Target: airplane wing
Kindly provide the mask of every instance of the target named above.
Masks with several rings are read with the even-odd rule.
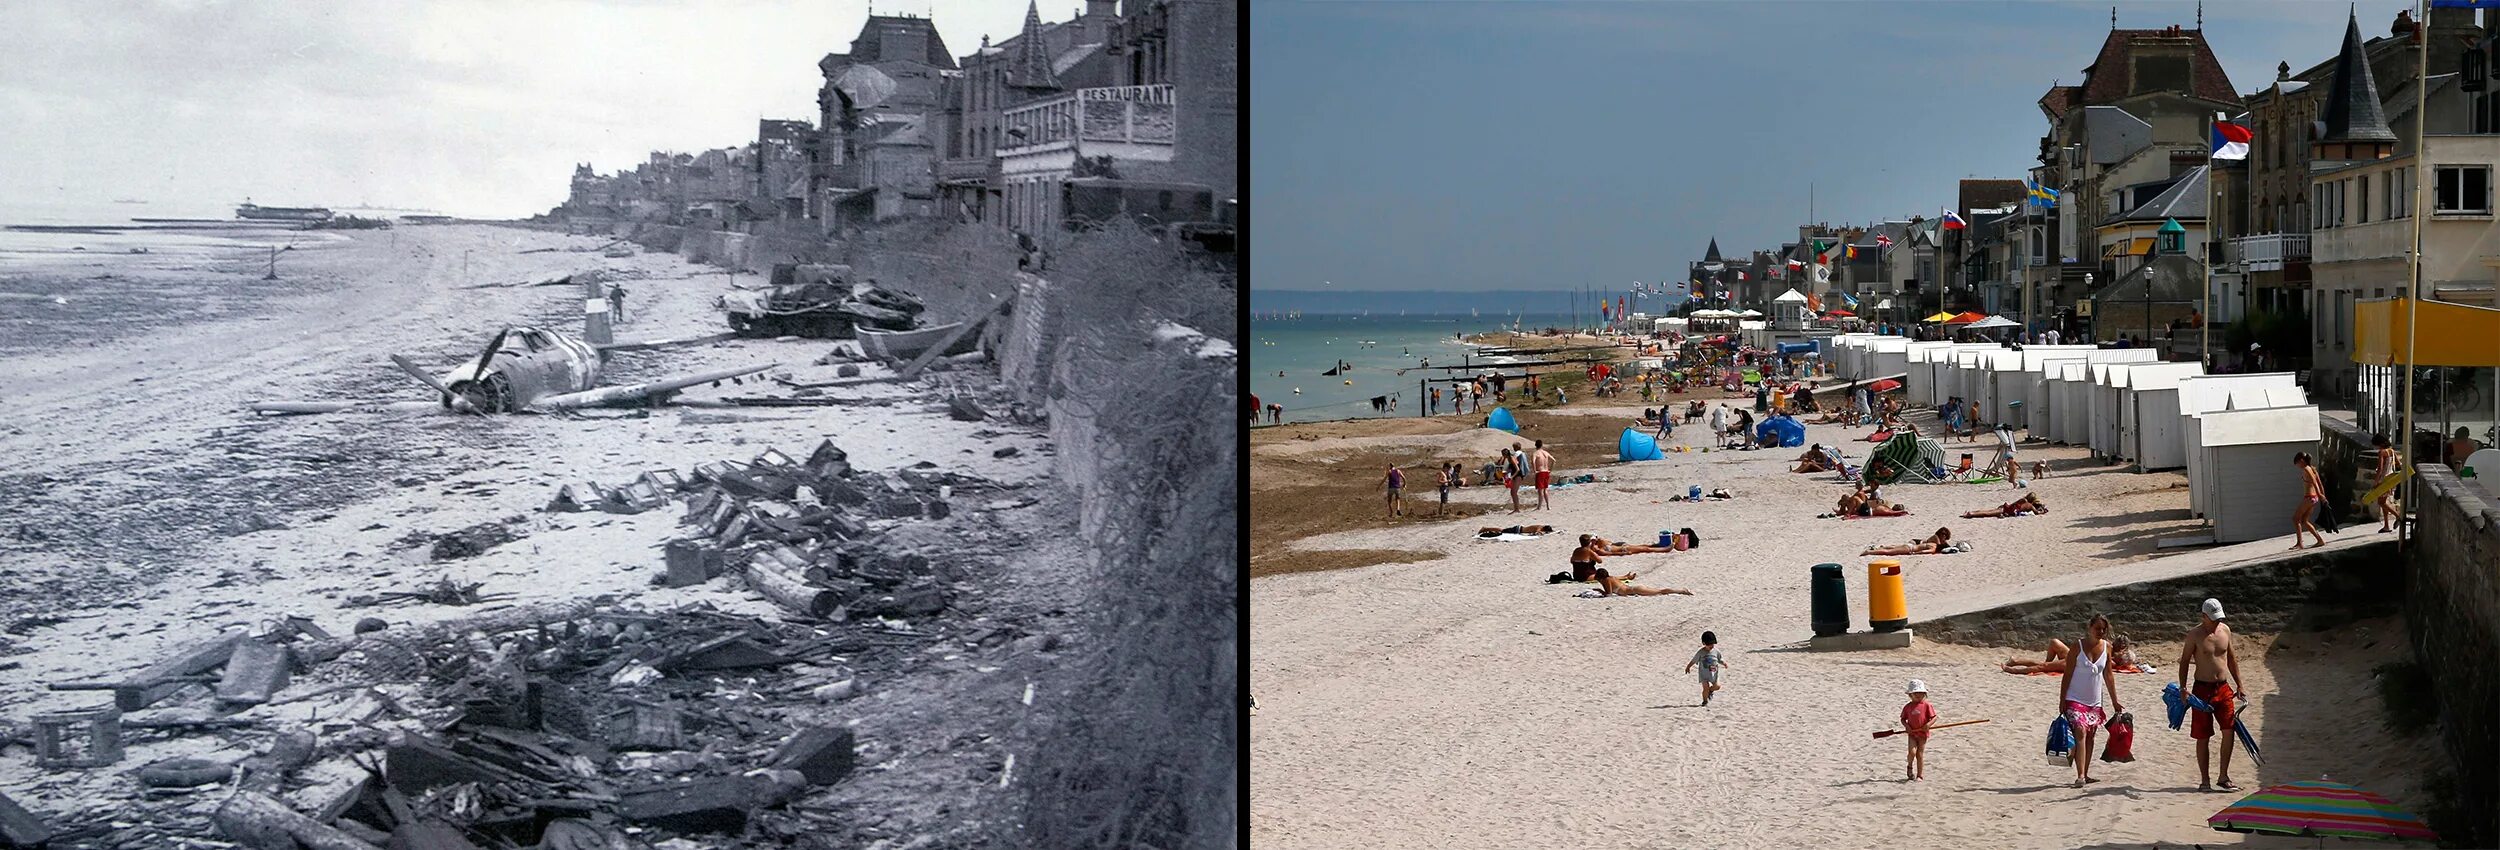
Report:
[[[407,413],[450,412],[435,401],[376,401],[354,402],[330,401],[268,401],[247,403],[246,407],[256,413],[274,415],[300,415],[348,412],[363,413]]]
[[[722,333],[701,337],[647,340],[592,345],[595,349],[602,352],[647,350],[672,346],[707,344],[737,338],[735,333]]]
[[[660,402],[686,388],[761,372],[778,367],[783,364],[774,363],[670,378],[640,384],[601,388],[538,398],[529,408],[536,410],[559,410],[640,402]]]

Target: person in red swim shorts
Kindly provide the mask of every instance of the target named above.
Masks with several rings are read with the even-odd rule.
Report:
[[[2196,740],[2201,790],[2238,791],[2228,772],[2235,739],[2232,733],[2237,719],[2235,683],[2242,683],[2230,630],[2224,622],[2225,612],[2218,599],[2207,598],[2201,605],[2202,623],[2186,635],[2179,663],[2181,685],[2186,686],[2191,672],[2196,677],[2190,692],[2212,708],[2193,710],[2191,737]],[[2222,741],[2218,781],[2210,781],[2211,740],[2219,728]]]
[[[1548,491],[1551,479],[1552,466],[1554,458],[1545,448],[1542,439],[1535,441],[1535,451],[1532,456],[1531,463],[1534,473],[1534,484],[1537,501],[1537,509],[1542,510],[1550,506]]]

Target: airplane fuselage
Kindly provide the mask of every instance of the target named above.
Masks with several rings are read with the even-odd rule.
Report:
[[[481,409],[491,412],[508,412],[526,409],[544,397],[586,391],[597,386],[602,364],[598,350],[579,338],[543,328],[516,326],[510,329],[493,351],[480,356],[487,361],[481,372],[478,358],[471,358],[442,375],[442,383]],[[451,398],[443,397],[442,404],[451,407]]]

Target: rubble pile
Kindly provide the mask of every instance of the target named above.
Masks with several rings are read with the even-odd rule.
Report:
[[[604,599],[503,606],[437,625],[413,626],[367,617],[339,636],[300,616],[219,635],[115,681],[52,682],[52,690],[110,692],[110,703],[34,716],[14,739],[47,771],[20,803],[0,795],[0,846],[335,848],[646,848],[650,850],[783,846],[863,834],[819,799],[860,765],[861,742],[827,705],[859,696],[861,680],[897,676],[937,650],[1048,651],[1052,639],[991,618],[967,600],[969,561],[984,537],[936,524],[974,494],[1017,489],[923,465],[889,474],[860,471],[828,440],[802,462],[771,450],[751,461],[647,473],[625,487],[565,486],[549,509],[639,513],[684,500],[687,536],[669,543],[658,583],[678,587],[730,575],[785,612],[776,622],[705,605],[658,611],[621,608]],[[433,546],[483,549],[508,539],[509,519],[435,537]],[[383,595],[444,604],[488,602],[475,585],[444,581],[423,593]],[[993,498],[980,507],[1011,508],[1032,500]]]

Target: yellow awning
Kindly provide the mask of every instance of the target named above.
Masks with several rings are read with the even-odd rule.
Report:
[[[2113,243],[2105,247],[2104,256],[2144,256],[2150,254],[2155,239],[2148,237],[2134,237],[2122,243]]]
[[[2425,301],[2414,329],[2414,361],[2417,366],[2500,367],[2500,310],[2434,301]],[[2386,366],[2402,364],[2406,358],[2407,298],[2362,300],[2355,304],[2353,362],[2360,364]]]
[[[1924,322],[1941,322],[1949,320],[1955,317],[1955,314],[1944,312],[1940,312],[1921,320]]]

